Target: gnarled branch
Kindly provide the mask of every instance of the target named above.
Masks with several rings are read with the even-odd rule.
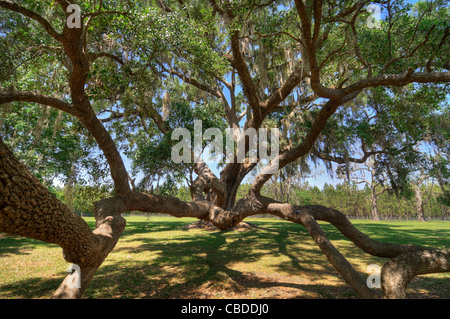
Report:
[[[450,272],[450,249],[444,249],[442,250],[425,250],[404,254],[390,260],[382,267],[381,274],[381,282],[383,294],[383,297],[387,299],[401,299],[406,298],[406,289],[410,281],[417,275],[444,272]]]
[[[82,113],[77,109],[75,108],[73,104],[65,102],[57,98],[49,96],[40,93],[25,91],[18,91],[14,90],[10,91],[9,90],[0,92],[0,104],[4,104],[18,101],[36,103],[49,106],[60,110],[78,117]]]

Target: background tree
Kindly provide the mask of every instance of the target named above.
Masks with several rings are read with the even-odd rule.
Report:
[[[377,173],[376,160],[372,157],[365,162],[364,167],[352,169],[351,178],[353,180],[358,184],[365,183],[370,189],[370,193],[372,220],[375,221],[380,221],[380,216],[378,212],[378,197],[389,189],[380,184],[376,179]]]

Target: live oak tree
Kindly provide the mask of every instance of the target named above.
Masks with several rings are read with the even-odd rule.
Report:
[[[370,88],[415,85],[446,85],[450,80],[448,53],[449,13],[443,2],[437,1],[407,5],[399,1],[385,1],[380,4],[388,12],[378,28],[367,22],[369,1],[186,1],[158,1],[154,4],[144,1],[80,1],[81,17],[79,27],[73,27],[74,11],[70,0],[26,1],[0,0],[2,22],[0,35],[2,58],[0,104],[32,103],[59,110],[75,118],[94,139],[106,160],[114,187],[114,196],[98,201],[95,206],[96,228],[92,232],[84,221],[48,192],[4,143],[0,141],[0,231],[55,243],[62,247],[66,261],[79,265],[81,273],[81,289],[69,284],[69,275],[54,293],[55,298],[79,298],[98,268],[118,241],[126,225],[122,212],[168,213],[176,217],[193,217],[210,222],[222,230],[233,227],[246,218],[258,214],[271,214],[304,226],[330,262],[354,290],[363,298],[379,298],[328,239],[317,221],[328,221],[356,245],[369,254],[389,258],[382,272],[383,297],[404,297],[407,283],[418,274],[449,271],[450,251],[375,241],[358,231],[343,214],[331,208],[316,205],[300,206],[279,202],[261,195],[262,188],[273,174],[257,173],[246,196],[236,202],[237,190],[244,178],[258,168],[257,163],[225,163],[218,177],[205,162],[176,165],[167,162],[167,153],[173,144],[170,133],[177,127],[189,126],[190,115],[209,121],[209,127],[255,128],[275,127],[291,119],[302,129],[289,136],[283,136],[278,160],[279,170],[308,155],[333,115]],[[188,202],[172,197],[143,192],[125,166],[121,151],[135,160],[135,168],[155,176],[169,170],[178,172],[178,177],[191,172],[190,187],[193,200]],[[363,106],[354,105],[356,112]]]

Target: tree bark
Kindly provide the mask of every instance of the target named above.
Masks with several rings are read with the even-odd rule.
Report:
[[[375,221],[380,221],[380,218],[378,212],[378,205],[376,189],[373,185],[371,188],[371,193],[372,211],[372,220]]]
[[[95,204],[94,210],[96,221],[95,229],[92,233],[100,240],[100,243],[97,255],[93,258],[91,263],[87,264],[77,264],[80,268],[80,274],[81,278],[80,287],[74,287],[71,283],[71,278],[70,274],[67,276],[52,296],[53,299],[77,299],[81,297],[90,281],[98,269],[115,246],[126,225],[126,221],[120,214],[125,208],[122,199],[115,197],[101,200]]]
[[[0,231],[9,234],[27,237],[59,245],[63,250],[63,256],[67,262],[78,265],[81,270],[82,288],[74,288],[68,284],[68,277],[54,294],[54,298],[80,298],[87,284],[95,272],[115,245],[125,226],[125,220],[120,215],[126,208],[122,199],[117,197],[105,199],[96,204],[95,210],[96,224],[95,230],[92,231],[84,220],[69,209],[44,187],[26,168],[23,164],[18,161],[4,143],[0,139]]]
[[[422,192],[420,188],[420,185],[415,185],[414,189],[416,202],[417,218],[418,221],[425,222],[426,220],[424,212],[424,206]]]
[[[424,250],[405,254],[390,260],[383,267],[381,273],[381,280],[383,297],[387,299],[402,299],[406,298],[406,288],[410,281],[417,275],[433,273],[446,272],[450,272],[450,250]]]
[[[83,219],[68,209],[66,205],[57,200],[26,168],[23,164],[18,161],[4,143],[0,139],[0,231],[10,234],[23,236],[59,245],[63,248],[66,260],[77,264],[82,263],[88,263],[95,254],[97,240]]]

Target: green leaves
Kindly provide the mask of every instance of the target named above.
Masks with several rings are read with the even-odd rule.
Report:
[[[199,20],[189,19],[186,18],[185,12],[181,11],[167,12],[162,15],[160,10],[153,7],[149,7],[143,12],[136,12],[135,20],[125,27],[127,34],[132,36],[128,37],[128,45],[136,49],[140,59],[144,61],[159,60],[159,62],[183,70],[189,70],[193,74],[199,75],[203,73],[207,75],[222,75],[226,69],[226,65],[223,60],[214,49],[213,44],[209,40],[208,34],[214,32],[214,29],[210,22],[211,16],[207,16]]]
[[[188,1],[167,1],[161,2],[112,0],[108,1],[79,1],[84,17],[83,49],[90,64],[85,89],[94,111],[103,119],[109,115],[111,120],[103,122],[120,150],[132,159],[135,172],[151,175],[155,178],[186,175],[188,168],[170,163],[170,129],[181,127],[193,130],[193,119],[202,119],[204,129],[215,127],[222,129],[228,125],[226,115],[233,111],[238,116],[248,105],[238,74],[251,74],[244,84],[251,88],[251,99],[262,104],[294,73],[309,74],[302,26],[294,1],[241,0],[228,2]],[[449,9],[444,1],[421,2],[411,5],[404,1],[386,1],[380,4],[383,8],[381,28],[371,28],[367,23],[367,5],[358,8],[353,0],[324,1],[319,30],[315,30],[315,50],[321,84],[330,88],[343,87],[375,75],[402,73],[410,67],[417,71],[441,71],[448,58]],[[358,98],[344,106],[328,121],[316,147],[341,156],[355,155],[362,146],[375,150],[382,148],[392,153],[425,140],[442,148],[449,137],[436,121],[445,106],[447,90],[441,86],[410,85],[402,88],[376,88],[362,92]],[[58,41],[48,35],[39,23],[15,12],[3,11],[0,32],[0,78],[4,90],[13,83],[20,90],[35,91],[69,101],[71,92],[67,82],[72,70],[71,62]],[[59,148],[51,157],[65,166],[51,168],[67,175],[69,163],[91,166],[92,175],[101,176],[103,160],[95,161],[96,151],[89,151],[87,147],[95,145],[73,119],[63,118],[60,122],[67,126],[53,137],[51,127],[59,116],[53,110],[44,121],[42,139],[50,149]],[[291,92],[283,93],[282,101],[276,110],[265,119],[262,126],[279,126],[285,133],[282,144],[285,148],[299,145],[307,135],[325,99],[318,99],[311,104],[299,105],[299,100],[313,92],[308,78],[299,83],[289,82],[298,86]],[[27,107],[8,113],[8,137],[23,131],[23,146],[35,142],[32,137],[33,126],[41,127],[39,114],[26,114]],[[63,29],[65,14],[56,2],[46,1],[18,1],[24,6],[46,18],[59,33]],[[245,64],[239,71],[230,48],[231,35],[238,37],[240,53]],[[313,31],[318,24],[312,2],[305,2],[306,12]],[[47,147],[41,146],[36,160],[31,154],[25,155],[36,163],[42,160]],[[246,117],[259,109],[253,104]],[[405,156],[403,164],[414,160]],[[166,95],[171,102],[163,102]]]

